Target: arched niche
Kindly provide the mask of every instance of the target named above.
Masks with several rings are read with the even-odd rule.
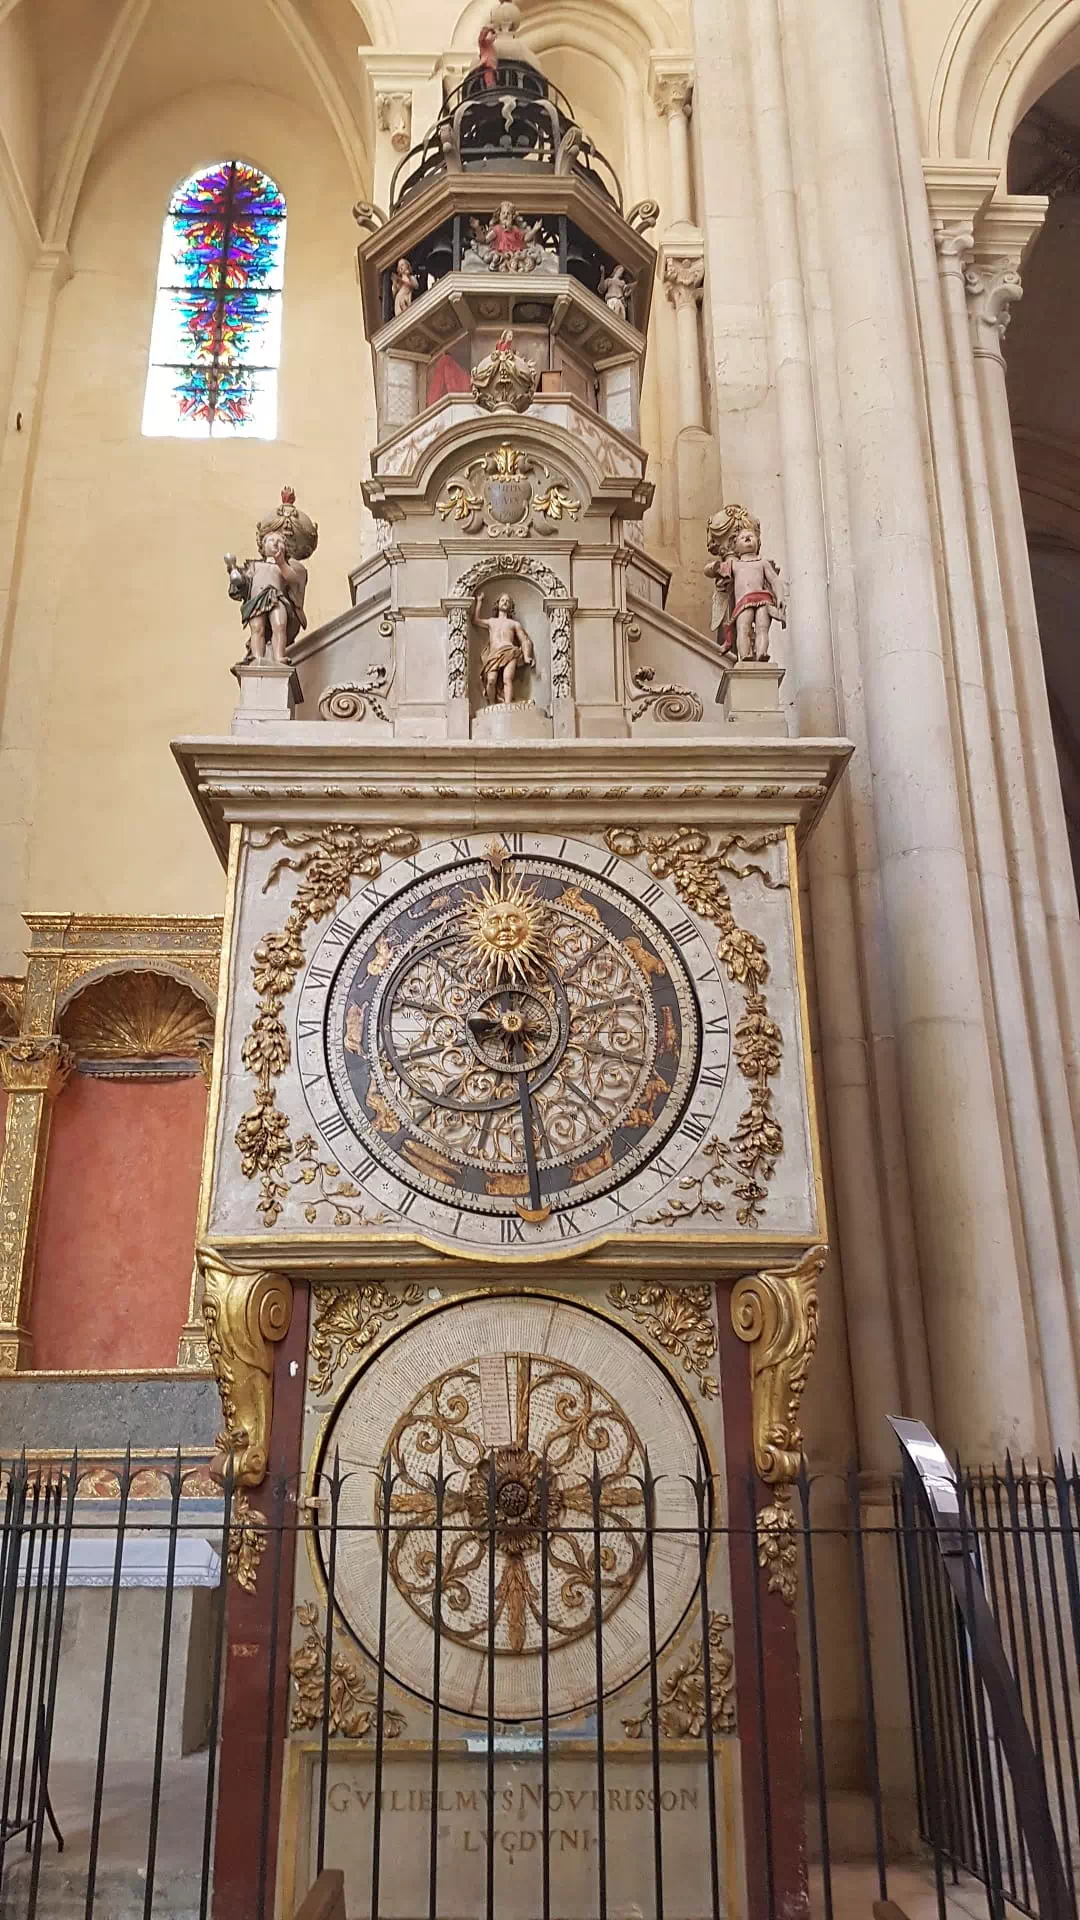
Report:
[[[30,1317],[35,1369],[51,1371],[135,1370],[173,1368],[188,1310],[214,1018],[204,992],[165,968],[106,966],[81,979],[59,1007],[56,1027],[75,1057],[75,1068],[54,1106],[45,1170]]]

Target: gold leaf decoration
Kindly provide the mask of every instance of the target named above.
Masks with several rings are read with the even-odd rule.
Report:
[[[215,1019],[205,1004],[189,986],[171,976],[150,970],[113,973],[90,983],[71,1000],[60,1018],[60,1032],[80,1060],[149,1060],[180,1057],[198,1057],[213,1041]]]
[[[790,1487],[779,1488],[775,1501],[757,1514],[758,1566],[767,1573],[768,1592],[778,1594],[788,1607],[794,1607],[797,1595],[797,1570],[796,1520],[792,1510]]]
[[[610,851],[628,859],[644,854],[653,877],[671,880],[681,900],[720,930],[717,954],[732,983],[744,993],[744,1013],[735,1026],[733,1051],[738,1068],[749,1084],[749,1100],[729,1141],[714,1136],[703,1151],[712,1165],[701,1178],[687,1177],[679,1183],[684,1196],[667,1203],[648,1219],[650,1224],[674,1225],[701,1211],[714,1215],[724,1212],[722,1164],[731,1171],[738,1225],[753,1226],[762,1218],[768,1185],[784,1146],[783,1128],[773,1109],[771,1083],[781,1064],[782,1031],[770,1017],[763,990],[770,968],[763,940],[736,923],[722,872],[744,879],[753,874],[772,890],[785,885],[756,861],[735,859],[736,853],[755,854],[783,840],[783,830],[773,829],[751,837],[732,832],[715,843],[703,830],[683,826],[668,834],[642,835],[632,828],[612,828],[605,836]]]
[[[269,1541],[269,1531],[264,1514],[250,1506],[247,1492],[241,1487],[237,1491],[232,1503],[232,1519],[228,1536],[226,1565],[228,1577],[235,1579],[246,1592],[255,1594],[259,1567]]]
[[[319,1394],[330,1393],[337,1375],[345,1365],[372,1344],[388,1321],[396,1318],[403,1310],[419,1305],[423,1297],[423,1289],[415,1283],[399,1287],[378,1283],[357,1284],[317,1284],[313,1287],[314,1319],[310,1342],[310,1355],[313,1367],[310,1382],[311,1390]]]
[[[289,1666],[295,1690],[291,1718],[291,1731],[306,1731],[322,1724],[325,1696],[326,1642],[319,1628],[319,1614],[310,1602],[297,1606],[296,1617],[300,1625],[308,1629],[306,1637],[291,1655]],[[329,1734],[360,1740],[375,1730],[377,1705],[368,1674],[338,1650],[331,1655],[329,1699]],[[398,1737],[405,1728],[404,1716],[394,1708],[383,1706],[382,1731],[389,1740]]]
[[[704,1646],[700,1639],[659,1685],[656,1706],[659,1730],[666,1739],[702,1738],[706,1727],[706,1687]],[[727,1735],[735,1731],[733,1655],[723,1640],[731,1625],[728,1615],[714,1610],[709,1615],[708,1642],[709,1665],[708,1686],[711,1703],[711,1722],[713,1734]],[[650,1727],[653,1709],[650,1701],[640,1716],[623,1718],[624,1731],[630,1739],[640,1739]]]
[[[224,1477],[223,1453],[230,1455],[238,1487],[259,1485],[267,1471],[273,1400],[274,1347],[288,1332],[292,1311],[292,1285],[286,1277],[266,1270],[232,1269],[206,1249],[198,1249],[197,1257],[203,1278],[202,1310],[210,1360],[218,1385],[226,1427],[220,1440],[217,1470]]]
[[[252,847],[285,846],[296,851],[297,858],[285,853],[271,868],[262,891],[267,892],[286,869],[302,876],[282,929],[268,933],[255,948],[251,973],[259,1007],[242,1049],[242,1061],[255,1082],[255,1104],[240,1118],[235,1137],[245,1178],[260,1180],[259,1212],[266,1227],[275,1225],[291,1187],[304,1181],[303,1173],[290,1180],[287,1169],[295,1154],[287,1120],[276,1105],[275,1082],[291,1061],[291,1046],[282,1016],[283,1006],[305,959],[303,937],[307,929],[332,914],[348,895],[354,879],[373,879],[380,873],[384,854],[405,855],[418,851],[419,838],[408,830],[390,829],[368,834],[355,827],[329,827],[316,834],[280,828],[252,836]],[[363,1209],[357,1206],[348,1212],[352,1224],[364,1223]]]
[[[619,1282],[610,1287],[607,1298],[610,1304],[620,1311],[629,1313],[634,1321],[689,1374],[696,1377],[700,1393],[707,1398],[719,1395],[719,1382],[710,1370],[718,1350],[718,1338],[713,1315],[713,1288],[707,1283],[671,1287],[646,1282],[630,1290]]]

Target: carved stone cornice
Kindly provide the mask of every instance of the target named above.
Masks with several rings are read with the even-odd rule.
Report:
[[[202,1309],[210,1360],[219,1388],[225,1425],[216,1471],[223,1475],[227,1457],[231,1456],[236,1486],[245,1488],[257,1486],[266,1476],[273,1407],[273,1347],[286,1336],[291,1321],[293,1298],[291,1282],[284,1276],[264,1269],[231,1269],[211,1251],[200,1248],[197,1256],[203,1279]]]
[[[772,1487],[787,1487],[797,1476],[802,1458],[803,1438],[799,1420],[800,1402],[818,1337],[818,1279],[829,1249],[819,1246],[811,1249],[796,1266],[748,1275],[736,1283],[731,1300],[732,1323],[737,1336],[750,1346],[751,1407],[754,1459],[760,1478]]]
[[[38,1093],[53,1097],[61,1091],[74,1067],[75,1057],[71,1049],[59,1035],[34,1035],[0,1038],[0,1078],[7,1093]]]
[[[650,95],[659,114],[665,119],[676,112],[689,118],[692,111],[694,79],[694,64],[692,55],[687,52],[673,51],[669,52],[654,52],[650,58]]]

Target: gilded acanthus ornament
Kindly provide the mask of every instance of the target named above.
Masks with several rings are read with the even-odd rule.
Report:
[[[59,1035],[25,1035],[0,1039],[0,1079],[7,1093],[38,1092],[53,1095],[62,1089],[74,1068],[76,1055]]]
[[[790,1488],[784,1487],[779,1490],[776,1500],[758,1512],[756,1517],[758,1560],[759,1567],[766,1573],[769,1592],[777,1594],[790,1607],[794,1606],[797,1594],[798,1555],[796,1519],[791,1506]]]
[[[319,1614],[309,1601],[296,1607],[296,1619],[308,1634],[290,1657],[289,1668],[295,1690],[291,1716],[291,1731],[307,1731],[322,1724],[326,1694],[326,1641],[319,1629]],[[340,1651],[332,1651],[330,1667],[328,1732],[346,1739],[362,1739],[374,1731],[377,1723],[377,1698],[371,1690],[369,1674]],[[397,1738],[405,1728],[404,1716],[397,1710],[384,1705],[381,1730],[387,1739]]]
[[[633,828],[613,828],[605,835],[609,850],[626,858],[644,854],[656,878],[670,878],[682,901],[720,930],[717,955],[731,982],[743,991],[745,1010],[734,1030],[734,1055],[740,1071],[749,1084],[750,1098],[729,1141],[712,1138],[702,1150],[711,1163],[709,1173],[699,1178],[688,1174],[679,1184],[685,1192],[650,1217],[650,1224],[670,1225],[700,1210],[722,1213],[720,1161],[731,1171],[738,1225],[754,1226],[763,1214],[768,1184],[784,1146],[782,1126],[773,1109],[771,1082],[781,1067],[782,1031],[769,1016],[764,990],[770,967],[762,939],[735,922],[729,893],[720,876],[726,871],[741,879],[753,874],[772,890],[784,885],[754,860],[737,863],[732,852],[756,853],[783,840],[783,830],[768,830],[751,838],[734,832],[713,845],[707,832],[683,826],[668,834],[643,835]]]
[[[818,1278],[827,1257],[827,1247],[817,1245],[794,1267],[745,1276],[734,1286],[731,1302],[732,1323],[737,1336],[749,1345],[754,1458],[759,1475],[769,1485],[786,1486],[797,1477],[804,1448],[798,1413],[818,1333]]]
[[[706,1398],[719,1395],[719,1384],[712,1370],[719,1345],[713,1310],[713,1288],[707,1283],[671,1287],[647,1282],[631,1289],[617,1282],[608,1289],[609,1305],[629,1315],[687,1373],[695,1377],[701,1394]]]
[[[373,879],[380,872],[384,853],[412,854],[420,847],[418,837],[410,831],[392,828],[366,835],[359,827],[326,827],[320,834],[279,828],[252,837],[253,848],[277,844],[300,850],[297,858],[284,856],[273,864],[263,888],[267,892],[286,868],[303,876],[281,930],[268,933],[255,948],[251,967],[258,1009],[243,1045],[242,1060],[255,1082],[255,1104],[240,1118],[235,1137],[245,1178],[260,1177],[259,1211],[266,1227],[274,1226],[292,1186],[309,1183],[301,1169],[296,1180],[288,1178],[288,1166],[300,1149],[293,1147],[287,1119],[276,1106],[275,1083],[291,1059],[291,1045],[281,1013],[304,960],[303,936],[308,927],[329,916],[347,896],[355,878]],[[354,1208],[351,1218],[358,1222],[363,1216]]]
[[[704,1734],[707,1720],[704,1646],[700,1639],[659,1685],[656,1706],[660,1733],[667,1739],[698,1739]],[[728,1615],[712,1610],[709,1616],[708,1643],[709,1666],[708,1683],[713,1734],[732,1734],[735,1729],[733,1654],[723,1641],[731,1627]],[[641,1739],[650,1726],[652,1711],[650,1702],[639,1716],[624,1718],[623,1727],[628,1738]]]
[[[402,1311],[420,1305],[424,1290],[415,1282],[400,1287],[378,1283],[316,1285],[313,1289],[313,1324],[310,1337],[311,1391],[321,1395],[330,1394],[339,1371],[376,1341],[386,1322],[396,1319]]]
[[[531,532],[550,533],[565,519],[577,519],[582,503],[569,494],[565,479],[556,477],[544,462],[509,444],[503,444],[470,462],[452,478],[436,507],[442,519],[453,520],[462,532],[473,534],[484,529],[491,538],[521,538]]]
[[[221,1450],[231,1458],[235,1483],[239,1489],[258,1485],[266,1476],[273,1405],[273,1347],[287,1334],[292,1314],[292,1286],[286,1277],[261,1269],[233,1269],[206,1248],[197,1250],[203,1281],[202,1308],[211,1363],[217,1380],[225,1421]],[[223,1477],[226,1462],[219,1457],[216,1470]]]

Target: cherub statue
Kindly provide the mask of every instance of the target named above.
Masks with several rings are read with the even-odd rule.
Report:
[[[496,599],[494,614],[488,618],[482,615],[482,595],[477,593],[472,613],[473,624],[487,630],[488,643],[481,657],[481,672],[488,704],[493,706],[498,700],[507,705],[513,701],[516,675],[523,666],[532,667],[535,663],[533,644],[527,631],[515,617],[515,604],[511,595],[503,591]]]
[[[711,623],[723,656],[741,661],[768,661],[772,623],[786,625],[786,604],[782,577],[775,563],[762,557],[760,522],[742,505],[726,506],[709,520],[708,551],[715,556],[704,568],[706,576],[714,581]]]
[[[394,316],[398,317],[409,309],[420,286],[419,280],[408,258],[403,256],[397,262],[391,273],[391,288],[393,296]]]
[[[494,88],[497,83],[496,71],[498,62],[498,57],[495,44],[498,36],[495,27],[490,21],[481,28],[478,39],[479,66],[484,74],[484,85],[486,89]]]
[[[602,278],[599,283],[599,292],[609,310],[623,320],[628,319],[630,300],[635,283],[634,277],[627,277],[622,264],[616,264],[611,274]]]
[[[265,659],[269,645],[271,657],[276,664],[286,664],[287,647],[306,626],[304,607],[308,572],[301,562],[317,548],[318,526],[296,507],[294,490],[287,487],[282,490],[280,508],[259,522],[256,530],[258,557],[239,564],[234,554],[225,554],[230,597],[241,602],[241,620],[247,628],[251,655],[257,662]]]

